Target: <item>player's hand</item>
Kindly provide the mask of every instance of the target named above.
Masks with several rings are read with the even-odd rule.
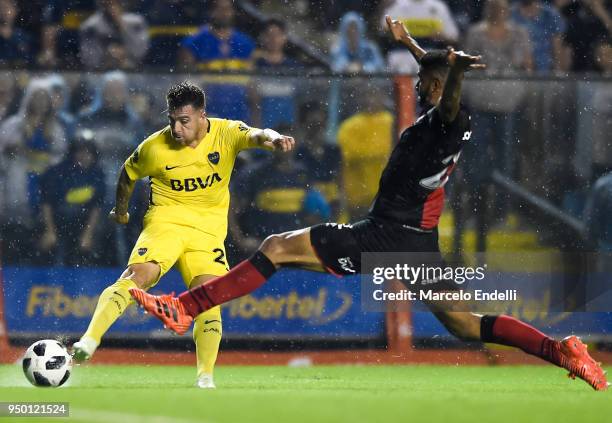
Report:
[[[295,141],[293,137],[289,136],[281,135],[280,138],[275,138],[266,140],[263,144],[267,147],[271,148],[277,151],[287,152],[293,150],[295,145]]]
[[[122,214],[117,213],[116,208],[114,208],[110,211],[109,216],[110,218],[117,223],[125,225],[129,222],[129,214],[130,213],[126,212]]]
[[[251,136],[257,143],[260,147],[265,147],[272,150],[286,152],[291,151],[295,145],[294,137],[282,135],[271,129],[268,128],[263,130],[259,129],[251,132]]]
[[[466,53],[462,51],[455,51],[451,46],[446,50],[448,51],[447,58],[449,66],[453,69],[456,69],[462,71],[466,71],[486,68],[485,64],[481,62],[482,56],[473,56]]]
[[[397,20],[393,20],[389,15],[385,15],[385,19],[389,30],[396,41],[403,41],[407,40],[410,36],[409,31],[401,21]]]

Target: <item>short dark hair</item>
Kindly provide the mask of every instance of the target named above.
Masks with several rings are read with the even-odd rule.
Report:
[[[433,75],[441,79],[445,79],[447,75],[450,68],[447,57],[448,53],[447,50],[430,50],[421,58],[420,65],[422,72],[428,73]]]
[[[166,96],[168,108],[170,110],[175,110],[178,108],[190,105],[197,109],[205,109],[206,105],[206,101],[205,94],[201,88],[187,81],[180,82],[182,83],[171,86]]]

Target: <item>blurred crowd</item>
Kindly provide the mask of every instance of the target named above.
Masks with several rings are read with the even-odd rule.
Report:
[[[121,163],[144,137],[147,123],[146,115],[138,113],[136,107],[142,94],[130,98],[127,75],[120,71],[111,71],[94,80],[77,84],[87,90],[87,94],[75,88],[60,74],[32,75],[3,72],[0,77],[1,105],[0,132],[0,219],[3,242],[3,256],[26,262],[80,264],[114,262],[111,251],[115,251],[115,234],[108,238],[110,250],[103,254],[98,245],[95,252],[93,246],[103,226],[103,217],[114,196],[113,189]],[[18,89],[23,82],[25,89]],[[143,189],[137,190],[137,197]]]
[[[298,47],[314,43],[327,57],[329,67],[338,72],[414,72],[414,64],[405,51],[390,43],[385,33],[384,14],[404,22],[413,36],[426,48],[453,46],[479,52],[492,64],[491,72],[513,69],[542,73],[575,71],[610,72],[612,18],[610,0],[376,0],[370,1],[272,0],[239,1],[225,0],[0,0],[0,65],[7,67],[84,70],[118,69],[141,70],[152,67],[212,70],[240,70],[275,67],[316,66],[321,64],[305,59],[296,46],[290,46],[292,56],[287,58],[283,52],[288,25]],[[250,13],[244,3],[272,16],[283,16],[274,26]],[[230,57],[236,60],[231,65],[217,62]]]
[[[148,184],[141,182],[135,191],[130,224],[122,228],[105,219],[114,202],[114,188],[121,164],[144,137],[166,125],[164,94],[169,85],[188,76],[206,89],[208,114],[293,134],[301,145],[293,154],[277,156],[254,151],[240,156],[232,182],[232,201],[227,248],[232,263],[254,249],[265,235],[329,220],[344,222],[364,216],[378,186],[378,180],[397,134],[392,82],[387,73],[415,73],[416,65],[406,51],[392,44],[383,27],[384,14],[403,21],[425,49],[452,45],[483,56],[488,66],[485,75],[465,84],[464,97],[473,114],[474,135],[449,190],[458,234],[469,224],[477,228],[477,250],[486,250],[486,231],[519,211],[517,205],[491,188],[488,178],[493,167],[576,216],[607,216],[594,198],[612,205],[612,178],[595,181],[612,171],[612,148],[609,144],[612,118],[612,86],[605,78],[612,74],[610,1],[598,0],[488,0],[468,2],[458,0],[332,1],[287,1],[175,0],[0,0],[0,89],[0,224],[3,262],[39,265],[123,265],[136,238],[148,203]],[[336,78],[315,72],[306,80],[301,71],[319,67],[341,75]],[[310,45],[321,49],[325,61],[305,53]],[[243,3],[253,4],[265,19],[255,19]],[[612,221],[602,243],[612,245]],[[597,188],[597,197],[583,190],[592,184]],[[558,78],[570,72],[579,72],[580,78]],[[520,80],[525,74],[537,75],[541,80]],[[455,236],[455,250],[461,250],[461,236]],[[586,220],[605,227],[600,217]],[[589,81],[593,83],[578,85],[570,81]]]

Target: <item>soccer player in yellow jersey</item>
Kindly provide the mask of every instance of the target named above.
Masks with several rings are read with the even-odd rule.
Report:
[[[121,225],[129,221],[128,205],[136,179],[148,177],[151,185],[150,206],[144,218],[144,226],[129,259],[127,268],[116,282],[102,292],[87,331],[72,347],[75,360],[82,361],[91,358],[107,330],[133,301],[128,291],[132,287],[151,288],[176,263],[186,285],[191,288],[229,271],[224,246],[230,197],[228,186],[236,157],[240,151],[249,148],[289,151],[295,145],[292,137],[281,135],[270,129],[251,128],[242,122],[207,117],[205,109],[205,94],[200,88],[186,81],[170,88],[167,98],[169,126],[145,139],[124,164],[117,184],[116,205],[110,213],[111,218]],[[193,335],[196,346],[198,379],[197,386],[205,388],[215,388],[212,376],[222,332],[220,308],[214,307],[196,317]]]

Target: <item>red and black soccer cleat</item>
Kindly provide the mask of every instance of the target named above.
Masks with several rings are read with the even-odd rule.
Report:
[[[149,313],[153,315],[162,321],[165,327],[170,329],[180,335],[184,334],[190,328],[193,318],[186,311],[182,303],[173,294],[167,295],[162,295],[158,296],[149,294],[143,290],[136,288],[130,288],[129,291],[134,300],[138,303]]]
[[[556,346],[560,355],[560,365],[569,371],[568,377],[575,379],[576,376],[585,381],[595,389],[600,391],[607,390],[609,385],[606,378],[606,373],[601,367],[589,354],[587,350],[587,346],[576,336],[569,336],[560,341]]]

